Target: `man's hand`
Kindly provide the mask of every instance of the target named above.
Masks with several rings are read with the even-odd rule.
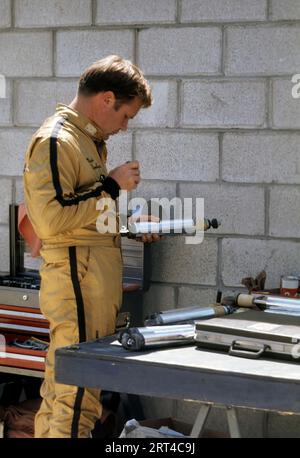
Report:
[[[145,243],[150,243],[152,242],[161,240],[162,238],[163,237],[158,234],[144,234],[141,238],[137,238],[138,242],[139,240]]]
[[[134,213],[132,216],[128,218],[128,222],[139,222],[146,221],[159,222],[160,220],[159,218],[153,215],[139,215],[138,217],[134,217]],[[163,238],[161,235],[154,233],[153,234],[149,233],[150,234],[144,234],[140,237],[137,237],[136,240],[141,242],[148,243],[161,240]]]
[[[135,189],[140,181],[140,177],[139,162],[137,161],[130,161],[110,171],[109,176],[117,182],[121,189],[129,191]]]

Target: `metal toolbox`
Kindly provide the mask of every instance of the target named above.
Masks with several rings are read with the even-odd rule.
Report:
[[[219,318],[197,321],[195,328],[195,340],[198,347],[212,348],[216,349],[227,350],[230,355],[248,358],[256,359],[262,356],[273,356],[293,360],[299,363],[300,353],[300,317],[274,314],[251,310],[241,313],[237,313]]]

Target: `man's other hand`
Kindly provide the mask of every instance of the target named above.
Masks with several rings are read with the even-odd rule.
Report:
[[[137,238],[137,240],[146,243],[150,243],[161,240],[163,237],[158,234],[145,234],[141,237]]]
[[[161,219],[153,215],[139,215],[139,216],[135,218],[133,214],[132,216],[128,218],[128,222],[159,222]],[[160,235],[155,233],[151,234],[152,233],[148,233],[136,238],[137,241],[147,243],[149,243],[160,240],[164,237]]]
[[[123,164],[110,171],[109,176],[117,182],[121,189],[125,190],[130,191],[136,188],[140,181],[140,177],[139,162],[137,161],[130,161]]]

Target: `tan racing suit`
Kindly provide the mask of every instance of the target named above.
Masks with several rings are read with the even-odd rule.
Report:
[[[35,421],[35,437],[89,437],[95,422],[101,415],[102,408],[99,400],[100,390],[58,384],[55,381],[55,349],[114,333],[116,316],[121,304],[122,294],[122,267],[119,235],[108,233],[100,234],[96,228],[96,220],[100,212],[96,209],[97,201],[103,197],[116,199],[120,188],[113,179],[107,176],[106,161],[106,148],[101,131],[91,120],[64,105],[58,105],[55,115],[47,119],[41,127],[34,135],[26,153],[24,172],[25,201],[29,217],[37,234],[42,240],[41,254],[43,258],[41,272],[40,308],[50,323],[50,344],[46,361],[45,379],[41,388],[42,404]]]

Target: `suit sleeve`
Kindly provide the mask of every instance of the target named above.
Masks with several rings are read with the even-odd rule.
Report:
[[[119,186],[111,177],[107,177],[102,183],[98,182],[91,184],[90,188],[83,191],[78,188],[78,179],[80,168],[80,156],[70,141],[66,138],[39,138],[27,155],[24,173],[25,200],[29,216],[37,234],[42,240],[76,228],[84,227],[96,222],[99,212],[96,208],[97,201],[104,197],[111,197],[115,199],[119,193]]]

